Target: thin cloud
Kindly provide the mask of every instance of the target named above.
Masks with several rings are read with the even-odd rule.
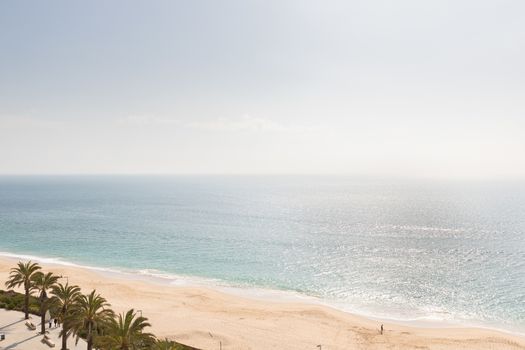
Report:
[[[183,123],[178,119],[168,117],[164,117],[152,115],[130,115],[126,117],[119,120],[119,122],[126,124],[142,126],[155,125],[183,125]]]
[[[191,122],[186,124],[186,126],[197,129],[208,130],[235,132],[247,131],[248,132],[304,132],[313,130],[314,129],[300,126],[295,126],[285,125],[266,118],[256,117],[249,115],[245,115],[239,118],[220,118],[198,122]]]
[[[147,115],[130,115],[118,121],[127,125],[146,126],[155,126],[170,125],[199,130],[223,132],[262,132],[285,133],[303,133],[315,130],[316,128],[296,125],[286,125],[267,118],[255,117],[247,114],[237,118],[222,118],[208,119],[200,121],[183,121],[177,118],[165,116]]]

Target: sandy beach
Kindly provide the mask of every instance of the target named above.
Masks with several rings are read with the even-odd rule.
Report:
[[[128,278],[124,275],[110,275],[89,269],[51,264],[42,264],[43,268],[68,277],[70,283],[80,285],[85,293],[94,288],[108,299],[115,311],[122,311],[133,307],[142,311],[143,315],[149,318],[153,326],[152,330],[158,337],[166,337],[203,349],[218,349],[222,342],[222,349],[318,349],[317,345],[322,345],[322,349],[477,349],[525,349],[525,339],[513,335],[486,329],[464,328],[418,328],[384,322],[385,331],[382,336],[379,331],[380,322],[353,315],[323,306],[303,303],[283,302],[272,302],[236,296],[206,288],[167,286]],[[5,281],[9,270],[18,260],[9,258],[0,258],[0,280]]]

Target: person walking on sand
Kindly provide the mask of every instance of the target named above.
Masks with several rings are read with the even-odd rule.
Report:
[[[384,329],[383,324],[381,324],[380,331],[381,335],[383,335]]]
[[[54,318],[54,327],[57,328],[57,324],[58,322],[57,318]]]

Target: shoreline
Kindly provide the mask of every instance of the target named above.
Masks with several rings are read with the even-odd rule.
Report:
[[[204,349],[215,348],[219,341],[228,349],[260,349],[275,348],[300,349],[314,348],[318,343],[329,349],[345,349],[350,344],[362,344],[364,348],[385,349],[392,345],[394,349],[416,349],[424,346],[445,349],[493,349],[496,344],[503,349],[525,349],[525,336],[501,330],[478,327],[453,326],[423,327],[385,319],[380,319],[349,313],[319,302],[314,303],[306,297],[302,300],[277,300],[237,294],[209,286],[200,286],[177,285],[155,282],[149,277],[137,279],[138,275],[108,269],[84,267],[70,263],[30,257],[39,262],[45,270],[68,277],[69,282],[81,286],[84,293],[96,288],[107,299],[118,313],[131,308],[140,309],[153,325],[152,332],[161,337],[168,337],[186,344]],[[29,256],[1,253],[0,258],[0,278],[5,280],[9,270],[18,260]],[[378,329],[381,323],[385,323],[386,335],[380,335]]]
[[[201,277],[180,275],[153,270],[127,270],[123,268],[111,268],[83,265],[63,260],[61,258],[43,257],[27,254],[19,254],[0,251],[0,260],[7,259],[16,262],[20,260],[31,260],[39,263],[43,266],[47,265],[61,267],[76,268],[94,272],[108,278],[114,278],[168,287],[193,288],[201,288],[208,289],[232,296],[258,301],[277,303],[295,303],[322,306],[352,315],[380,322],[394,323],[399,325],[419,328],[440,329],[468,328],[483,329],[500,332],[520,337],[525,339],[525,330],[512,330],[501,327],[472,322],[473,323],[442,319],[435,319],[430,316],[424,316],[412,318],[400,318],[384,315],[376,315],[371,312],[360,310],[335,301],[329,301],[292,290],[283,290],[260,287],[233,285],[226,282],[214,279]]]

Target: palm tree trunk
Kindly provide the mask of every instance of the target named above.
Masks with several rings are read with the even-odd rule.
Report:
[[[62,342],[62,346],[61,350],[68,350],[67,347],[67,337],[68,339],[67,331],[68,331],[65,324],[63,326]]]
[[[92,334],[91,321],[88,325],[87,342],[87,350],[92,350],[93,345]]]
[[[67,306],[64,305],[61,312],[61,318],[58,318],[62,320],[62,332],[60,333],[62,337],[62,346],[61,350],[68,350],[67,347],[67,341],[69,328],[67,324],[65,316],[67,315]]]
[[[44,291],[43,290],[40,299],[41,304],[40,308],[41,318],[41,334],[45,335],[45,323],[46,307],[45,303],[47,298],[46,292]]]
[[[25,290],[24,305],[25,318],[26,320],[29,319],[29,314],[28,310],[29,306],[29,289],[26,288]]]
[[[42,305],[40,309],[41,317],[41,334],[45,334],[45,310],[43,306],[44,305]],[[43,304],[43,302],[41,303]]]

